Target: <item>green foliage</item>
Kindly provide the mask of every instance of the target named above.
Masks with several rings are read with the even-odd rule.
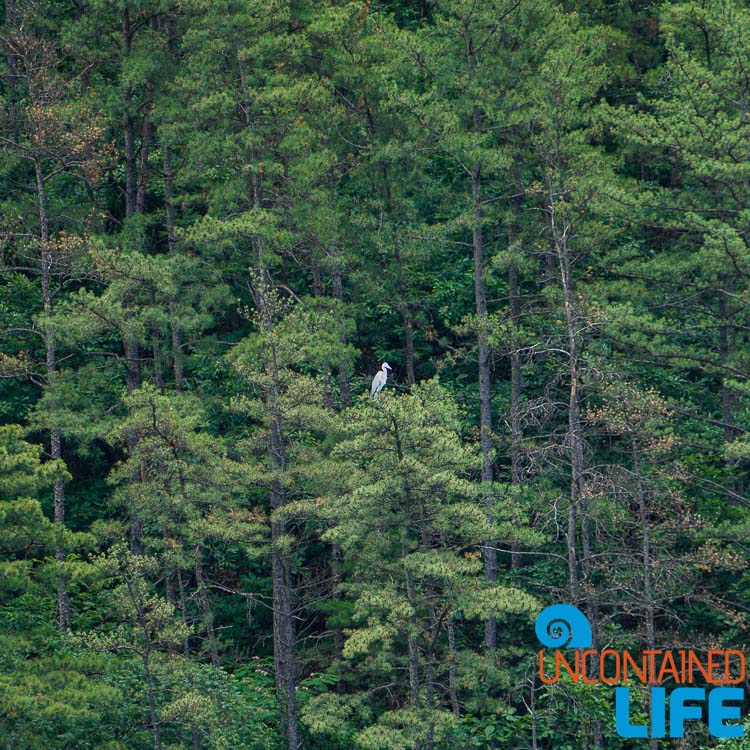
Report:
[[[372,685],[391,672],[410,673],[409,682],[389,686],[381,701],[369,702],[373,713],[351,739],[357,747],[406,748],[432,735],[437,742],[452,735],[455,717],[436,702],[437,681],[446,680],[448,666],[461,660],[448,640],[448,627],[468,627],[472,619],[521,613],[529,615],[537,609],[536,599],[517,589],[484,583],[476,544],[479,539],[497,537],[492,527],[496,514],[478,504],[480,486],[469,480],[479,461],[475,451],[459,440],[460,414],[448,393],[436,382],[428,381],[415,387],[409,395],[394,396],[384,392],[373,402],[365,400],[343,414],[342,439],[333,451],[345,479],[332,496],[315,505],[315,514],[330,527],[322,537],[340,546],[346,563],[345,597],[352,599],[351,623],[342,654],[347,666],[341,677]],[[336,735],[339,711],[352,712],[357,703],[342,702],[336,710],[326,709],[327,719],[306,712],[305,719],[312,731]],[[464,680],[460,667],[450,680]]]
[[[5,4],[0,57],[0,737],[13,749],[281,750],[290,744],[290,712],[301,719],[296,750],[507,748],[630,750],[613,732],[611,690],[567,681],[544,687],[535,679],[533,618],[544,603],[573,600],[594,618],[599,646],[732,648],[747,642],[750,438],[748,117],[750,12],[741,0],[636,2],[541,0],[338,1],[216,0],[69,3],[17,0]],[[487,345],[492,429],[481,434],[477,360]],[[369,381],[384,360],[393,366],[386,389],[371,400]],[[484,644],[484,621],[497,622],[497,648]],[[481,438],[495,481],[482,483]],[[498,571],[485,569],[489,539],[497,549]],[[706,745],[704,729],[694,726],[687,742]],[[747,738],[718,745],[743,749]]]

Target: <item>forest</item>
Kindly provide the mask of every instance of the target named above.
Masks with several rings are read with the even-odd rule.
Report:
[[[615,728],[615,685],[605,683],[606,663],[584,662],[584,679],[543,679],[535,620],[550,604],[572,604],[586,617],[596,652],[745,651],[750,623],[750,5],[735,0],[4,0],[0,31],[0,745],[6,750],[590,750],[750,748],[747,700],[734,715],[735,739],[716,736],[704,703],[678,736],[622,737]],[[649,727],[653,682],[629,684],[631,722]],[[383,390],[370,396],[378,372],[388,373]]]

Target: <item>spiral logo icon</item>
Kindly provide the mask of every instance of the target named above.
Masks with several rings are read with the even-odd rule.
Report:
[[[590,623],[584,614],[574,606],[566,604],[557,604],[545,608],[538,616],[535,623],[535,631],[538,639],[543,646],[553,648],[589,648],[592,644],[592,633]]]

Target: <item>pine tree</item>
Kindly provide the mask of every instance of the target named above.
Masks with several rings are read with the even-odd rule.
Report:
[[[334,363],[342,361],[350,352],[341,345],[341,331],[335,326],[335,313],[318,299],[309,299],[291,307],[270,284],[270,275],[266,270],[254,273],[252,287],[256,309],[248,314],[256,329],[232,351],[231,360],[249,391],[236,399],[236,407],[259,423],[247,446],[260,458],[258,481],[268,490],[268,505],[271,517],[271,547],[275,676],[280,710],[282,735],[290,750],[299,744],[297,688],[299,678],[297,621],[301,611],[295,588],[295,567],[301,553],[300,532],[286,510],[291,502],[305,496],[307,490],[306,473],[315,471],[314,435],[322,433],[332,417],[322,400],[323,390],[314,374],[324,372]]]
[[[81,255],[84,241],[67,227],[63,207],[50,204],[67,190],[80,197],[96,182],[104,157],[100,120],[90,101],[78,98],[78,85],[64,75],[62,59],[53,40],[34,29],[35,15],[42,7],[32,2],[14,8],[11,26],[4,31],[1,42],[13,59],[14,76],[22,77],[25,86],[16,88],[12,113],[13,128],[0,138],[4,151],[30,166],[33,171],[23,176],[30,184],[36,206],[35,217],[20,215],[6,227],[8,243],[0,269],[6,272],[32,273],[39,278],[41,315],[38,321],[24,329],[41,337],[44,348],[44,374],[34,378],[47,389],[51,411],[58,408],[56,393],[59,370],[58,342],[53,321],[57,300],[76,274],[77,256]],[[61,541],[65,522],[65,482],[59,478],[54,484],[54,511]],[[62,577],[58,584],[58,618],[62,631],[70,628],[68,593]],[[50,457],[54,462],[62,458],[62,429],[54,417],[49,422]],[[66,552],[62,540],[55,551],[58,562],[65,562]],[[27,367],[17,361],[22,374]]]
[[[479,466],[478,456],[459,437],[459,413],[446,392],[435,381],[417,384],[410,395],[394,396],[382,392],[374,403],[362,402],[344,414],[344,437],[333,453],[346,466],[338,492],[323,502],[319,511],[331,527],[324,536],[342,547],[347,574],[344,590],[352,600],[354,622],[342,652],[353,673],[343,672],[346,683],[381,686],[372,717],[352,738],[357,747],[386,746],[432,750],[458,731],[465,680],[458,662],[477,668],[471,655],[456,653],[457,622],[467,625],[475,618],[529,613],[535,600],[518,590],[483,581],[477,539],[514,535],[496,524],[500,508],[486,508],[478,503],[482,486],[471,480],[471,471]],[[357,723],[364,695],[356,692],[338,699],[338,710]],[[308,723],[334,735],[338,729],[308,713]],[[392,682],[392,674],[404,673],[404,679]]]

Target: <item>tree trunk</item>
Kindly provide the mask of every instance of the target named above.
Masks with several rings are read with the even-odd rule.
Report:
[[[481,478],[485,505],[492,504],[492,484],[494,477],[492,450],[491,364],[491,356],[487,326],[488,311],[484,271],[484,255],[483,216],[481,186],[481,165],[477,161],[470,167],[473,229],[472,240],[475,307],[477,316],[478,382],[480,409]],[[498,577],[496,540],[483,540],[483,553],[485,576],[489,582],[494,583]],[[465,39],[468,79],[473,80],[477,66],[477,57],[472,38],[467,25]],[[495,651],[497,644],[497,623],[495,617],[489,617],[485,622],[485,651]],[[482,131],[482,115],[478,106],[474,106],[472,112],[472,133],[478,136]]]
[[[138,592],[133,589],[130,579],[126,577],[125,581],[133,608],[136,613],[137,622],[143,638],[143,644],[140,652],[144,673],[144,679],[149,709],[149,717],[152,731],[154,750],[161,750],[161,742],[160,719],[150,659],[152,647],[144,604]]]
[[[563,294],[569,362],[568,429],[567,439],[571,466],[570,491],[570,501],[568,515],[568,559],[570,595],[573,604],[577,606],[580,599],[578,569],[577,542],[577,516],[583,491],[583,467],[584,463],[580,412],[578,356],[578,341],[576,329],[576,315],[570,273],[570,265],[567,242],[569,225],[563,221],[562,228],[558,224],[559,220],[555,212],[555,202],[550,184],[550,196],[548,205],[549,219],[553,245],[558,263]]]
[[[138,177],[135,202],[135,213],[142,214],[145,210],[145,204],[148,170],[148,160],[153,133],[153,128],[150,115],[152,104],[150,101],[145,105],[144,111],[142,129],[142,137],[139,162],[140,166]]]
[[[386,212],[390,223],[392,234],[393,255],[395,268],[398,299],[398,308],[401,314],[404,327],[404,358],[406,370],[407,382],[412,387],[416,381],[415,377],[413,331],[413,323],[411,315],[411,307],[408,294],[408,286],[405,276],[398,233],[398,223],[393,201],[388,167],[384,165],[382,169],[383,185]]]
[[[126,176],[125,201],[125,212],[127,218],[140,211],[138,199],[139,189],[136,159],[135,134],[135,122],[132,112],[132,101],[133,93],[131,87],[127,85],[123,92],[125,158]],[[140,384],[140,351],[138,342],[124,338],[123,347],[126,360],[126,388],[128,393],[132,393]],[[136,554],[143,554],[143,521],[137,513],[131,517],[131,549]],[[123,13],[121,24],[123,36],[123,64],[130,57],[133,37],[133,30],[130,23],[129,13],[126,7]],[[129,455],[133,456],[138,443],[139,437],[135,431],[128,436],[127,442]],[[140,482],[140,473],[135,469],[130,478],[130,483]]]
[[[721,397],[722,405],[722,420],[724,424],[724,438],[727,443],[731,443],[735,438],[733,393],[724,383],[724,379],[722,379]],[[719,328],[719,337],[720,341],[719,354],[719,358],[722,365],[726,365],[729,359],[730,345],[730,335],[729,331],[730,327],[727,322],[728,315],[726,297],[720,293],[719,312],[719,316],[722,321]]]
[[[135,144],[135,127],[132,115],[127,111],[124,120],[124,130],[126,178],[125,194],[126,204],[126,217],[132,216],[135,212],[135,208],[137,199],[137,182],[136,167]],[[125,94],[126,106],[129,106],[130,100],[130,95]]]
[[[161,741],[160,722],[155,697],[155,689],[150,665],[149,652],[144,650],[142,657],[149,707],[149,714],[152,730],[154,750],[161,750]]]
[[[434,750],[435,743],[434,736],[434,711],[436,707],[436,696],[437,688],[435,676],[435,646],[440,633],[440,623],[435,606],[435,587],[431,578],[427,577],[424,582],[425,590],[421,600],[427,603],[428,607],[429,635],[426,646],[424,662],[425,686],[425,702],[430,714],[427,734],[424,744],[424,750]],[[433,549],[427,529],[428,520],[426,509],[422,500],[419,500],[420,508],[420,526],[421,550],[424,554]]]
[[[297,668],[292,562],[285,550],[284,539],[288,532],[285,523],[274,520],[272,514],[271,537],[274,660],[276,691],[280,709],[280,729],[288,750],[299,750],[299,741],[296,690]],[[269,433],[268,454],[272,478],[270,486],[270,504],[272,513],[288,503],[282,477],[286,469],[286,457],[282,415],[279,406],[280,392],[279,373],[275,347],[272,342],[266,367],[269,383],[265,396],[266,404],[269,411]],[[261,277],[256,299],[263,331],[273,343],[273,314],[269,307],[268,294],[270,287],[270,279],[262,264],[260,247],[256,246]],[[253,200],[258,200],[258,185]]]
[[[640,467],[639,449],[634,438],[631,443],[633,454],[634,468],[637,484],[639,515],[641,527],[641,532],[643,567],[643,606],[647,649],[652,651],[656,650],[655,622],[655,607],[653,589],[651,537],[651,531],[647,498]],[[658,750],[658,739],[649,737],[649,750]]]
[[[322,393],[324,407],[331,412],[335,411],[334,402],[334,396],[331,385],[332,374],[330,366],[326,363],[324,366],[322,375],[323,385],[323,395]],[[317,260],[313,259],[312,265],[313,293],[316,298],[320,298],[324,296],[324,289],[322,277],[322,270]]]
[[[163,143],[163,155],[164,186],[165,194],[165,212],[168,248],[170,255],[175,255],[177,246],[176,237],[176,218],[174,202],[174,174],[172,162],[172,151],[171,144]],[[179,317],[176,311],[176,301],[172,300],[169,306],[171,341],[171,349],[175,387],[178,392],[182,390],[184,371],[184,361],[182,349],[182,334]]]
[[[286,523],[271,520],[271,540],[273,627],[275,683],[280,712],[280,731],[288,750],[298,750],[300,743],[299,738],[296,693],[297,666],[292,563],[284,548],[283,540],[287,533]],[[268,458],[273,477],[269,489],[271,512],[283,507],[288,502],[281,477],[285,473],[286,459],[282,417],[279,404],[280,392],[279,373],[275,349],[271,343],[269,359],[265,364],[270,384],[265,393],[266,405],[269,411],[269,429]],[[273,313],[269,306],[270,277],[265,266],[260,238],[255,237],[253,244],[260,281],[255,300],[263,333],[272,341]],[[251,173],[247,182],[247,202],[250,209],[262,207],[262,187],[260,175]],[[239,61],[239,69],[245,126],[250,130],[252,126],[251,105],[252,101],[248,87],[243,63]],[[252,149],[247,156],[249,164],[256,159]]]
[[[536,704],[535,695],[536,691],[535,682],[536,677],[534,672],[532,672],[529,708],[530,712],[531,726],[531,750],[538,750],[537,727]]]
[[[34,159],[36,181],[38,210],[40,223],[41,256],[41,279],[43,310],[45,322],[44,337],[47,381],[48,387],[54,388],[57,369],[57,353],[51,321],[54,303],[51,285],[53,259],[50,244],[50,236],[45,183],[41,161]],[[53,484],[54,522],[56,526],[55,557],[58,564],[62,566],[67,558],[64,543],[65,499],[64,480],[58,479]],[[70,627],[69,597],[63,573],[59,571],[57,578],[58,619],[61,630],[65,633]],[[61,444],[62,438],[60,429],[54,426],[50,431],[50,459],[61,460],[62,456]]]
[[[456,647],[455,638],[455,624],[452,615],[449,615],[447,625],[449,652],[449,694],[452,713],[456,719],[460,718],[460,705],[458,700]]]
[[[408,295],[408,287],[405,278],[399,243],[394,226],[394,260],[396,265],[397,281],[397,287],[399,298],[399,306],[404,326],[404,343],[405,359],[407,382],[410,387],[416,383],[415,374],[414,355],[413,322],[411,314],[411,307]]]
[[[175,310],[175,304],[171,302],[169,306],[170,316],[171,340],[173,368],[173,374],[175,385],[175,390],[179,392],[182,391],[184,375],[184,369],[182,349],[181,328],[178,317]]]
[[[203,570],[202,549],[197,543],[194,547],[196,584],[199,604],[201,612],[205,625],[208,637],[211,660],[214,667],[218,668],[220,664],[218,646],[208,594],[203,576]]]
[[[425,684],[426,704],[431,713],[428,728],[426,740],[424,744],[424,750],[434,750],[435,746],[435,730],[434,719],[432,713],[435,709],[436,705],[435,661],[434,646],[437,635],[437,619],[434,606],[430,605],[430,628],[431,632],[430,645],[425,660]]]
[[[334,601],[341,601],[341,585],[342,579],[340,567],[342,556],[342,551],[340,545],[334,542],[331,546],[330,556],[331,578],[331,596]],[[335,412],[333,397],[330,384],[330,371],[327,370],[324,375],[323,400],[325,408],[332,412]],[[340,659],[343,653],[344,637],[342,628],[337,626],[333,629],[334,649],[334,659]],[[322,274],[320,266],[316,263],[313,268],[313,286],[316,297],[323,294]]]
[[[420,708],[420,700],[419,689],[420,683],[419,652],[417,640],[414,632],[417,626],[414,614],[410,618],[410,625],[407,638],[410,705],[415,709]],[[404,564],[404,572],[407,597],[414,613],[418,606],[413,580],[408,568]],[[408,548],[404,544],[402,551],[402,556],[405,563],[408,554]],[[417,741],[413,750],[422,750],[422,742]]]
[[[563,294],[569,361],[568,441],[571,469],[568,532],[569,576],[573,604],[577,604],[580,596],[576,550],[576,513],[580,514],[583,587],[587,615],[592,631],[592,649],[598,649],[598,622],[595,587],[592,574],[590,520],[585,482],[584,442],[581,415],[581,406],[578,333],[576,328],[578,321],[568,239],[571,227],[566,217],[557,215],[553,188],[550,181],[548,211],[553,243],[557,257]],[[601,722],[595,718],[593,722],[595,747],[601,747],[603,743]],[[597,668],[594,664],[591,676],[596,676]]]
[[[511,483],[516,486],[521,484],[522,435],[521,424],[521,369],[519,348],[520,306],[520,298],[518,276],[515,266],[511,265],[509,273],[510,308],[512,328],[511,351],[510,359],[511,363],[510,415],[511,437]],[[519,569],[521,565],[521,557],[518,543],[513,541],[511,553],[511,565],[513,570]]]
[[[18,75],[18,66],[17,55],[9,48],[6,54],[6,79],[7,91],[6,98],[8,111],[9,127],[11,131],[15,130],[17,121],[16,100],[16,90]],[[7,29],[14,29],[16,25],[15,12],[15,0],[6,0],[5,5],[5,25]]]
[[[158,331],[154,331],[152,337],[152,371],[155,384],[159,391],[163,391],[164,384],[162,362],[161,343],[160,343]]]
[[[164,143],[162,147],[163,149],[163,164],[164,178],[165,200],[165,212],[168,247],[170,253],[174,254],[176,250],[176,222],[174,202],[174,173],[172,163],[172,149],[170,143]]]
[[[417,617],[418,601],[413,578],[408,566],[407,560],[411,550],[411,546],[407,529],[403,527],[401,533],[401,558],[404,570],[404,577],[407,599],[411,607],[407,637],[409,684],[409,696],[410,704],[415,710],[420,708],[420,671],[419,646],[417,641],[418,625]],[[397,420],[391,415],[392,434],[394,441],[394,448],[400,464],[404,458]],[[413,508],[413,503],[411,491],[406,475],[402,474],[402,487],[404,508]],[[424,750],[422,742],[418,739],[414,745],[414,750]]]
[[[333,543],[331,550],[331,562],[332,582],[333,592],[332,596],[335,601],[340,601],[342,597],[341,592],[342,575],[341,572],[342,551],[340,545]],[[337,626],[334,630],[334,658],[339,659],[342,657],[344,644],[344,633],[341,627]],[[340,692],[343,688],[343,686],[340,682],[337,688]]]
[[[719,358],[722,366],[726,366],[730,361],[736,350],[736,331],[734,323],[734,315],[736,311],[730,301],[730,296],[733,290],[732,278],[725,277],[722,284],[722,291],[718,294],[720,323],[719,332]],[[737,438],[738,432],[735,425],[735,421],[738,404],[736,391],[727,384],[726,378],[722,378],[721,392],[722,408],[722,420],[724,424],[725,441],[730,444]],[[732,471],[733,487],[738,494],[743,494],[742,471]],[[735,465],[735,459],[728,458],[727,463],[731,468]]]
[[[491,371],[490,350],[487,327],[487,303],[484,276],[484,245],[482,223],[480,167],[476,164],[472,169],[471,177],[472,199],[474,224],[472,236],[474,273],[474,288],[477,319],[478,373],[480,412],[481,479],[483,486],[484,500],[488,505],[492,500],[491,484],[493,480],[491,387]],[[484,540],[484,566],[486,579],[491,582],[495,582],[497,578],[497,554],[495,548],[495,540]],[[487,651],[494,651],[497,645],[497,626],[495,617],[489,617],[485,623],[485,647]],[[475,127],[479,129],[479,112],[474,110]]]
[[[126,391],[131,394],[140,384],[140,354],[138,344],[130,339],[124,339],[123,345],[126,362]],[[133,513],[131,519],[131,549],[136,554],[142,555],[144,551],[143,540],[143,521],[138,513]],[[133,457],[140,437],[136,431],[132,431],[127,437],[128,454]],[[141,478],[139,469],[134,469],[130,476],[131,485],[140,482]]]
[[[339,385],[342,405],[346,408],[352,407],[353,402],[352,397],[350,377],[346,369],[342,364],[339,369]],[[334,299],[343,304],[344,299],[343,290],[342,274],[337,261],[332,270],[332,283]],[[343,334],[340,338],[341,343],[346,343]]]
[[[293,586],[291,566],[291,560],[282,548],[282,539],[286,533],[285,524],[272,521],[271,535],[272,539],[273,626],[274,646],[274,657],[277,697],[281,710],[281,732],[287,743],[288,750],[296,750],[299,746],[296,697],[296,639],[293,608]],[[277,470],[283,471],[283,447],[277,425],[273,425],[270,450],[272,460]],[[283,487],[279,479],[274,479],[271,488],[271,504],[272,512],[286,504]]]
[[[187,600],[184,581],[183,581],[181,568],[178,564],[176,567],[176,575],[178,583],[181,620],[186,630],[188,629]],[[191,724],[191,734],[193,746],[193,750],[200,750],[201,743],[200,740],[200,732],[195,724]],[[188,635],[183,642],[183,655],[187,660],[190,656],[190,641]]]
[[[138,187],[136,157],[135,134],[135,124],[132,112],[132,101],[133,93],[131,88],[128,84],[124,89],[122,94],[123,100],[123,127],[125,150],[125,187],[126,217],[133,215],[136,211]],[[126,7],[123,13],[121,24],[123,36],[123,62],[127,61],[131,53],[133,31],[130,24],[129,13]]]

